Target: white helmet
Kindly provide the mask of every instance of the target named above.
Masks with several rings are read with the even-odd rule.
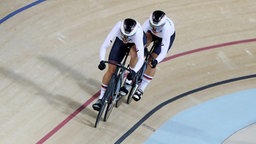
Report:
[[[163,11],[159,10],[155,10],[150,16],[150,24],[153,29],[158,30],[162,28],[166,22],[167,18],[167,17]]]
[[[121,32],[123,36],[128,37],[132,36],[137,32],[138,26],[138,22],[137,24],[136,20],[129,18],[127,18],[121,22]]]

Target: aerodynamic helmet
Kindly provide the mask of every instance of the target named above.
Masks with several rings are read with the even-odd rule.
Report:
[[[166,22],[167,17],[163,11],[159,10],[156,10],[150,15],[150,19],[149,19],[151,27],[156,30],[158,30],[162,28]]]
[[[121,32],[123,36],[128,37],[132,36],[137,32],[138,26],[138,22],[137,24],[136,20],[129,18],[127,18],[123,20],[121,24]]]

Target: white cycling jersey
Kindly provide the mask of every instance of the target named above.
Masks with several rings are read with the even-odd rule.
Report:
[[[170,43],[170,39],[172,35],[173,35],[175,31],[175,27],[173,21],[171,19],[167,18],[167,20],[165,24],[161,30],[159,31],[154,31],[150,25],[150,22],[148,18],[144,23],[143,26],[142,26],[145,32],[150,31],[151,31],[152,34],[160,38],[162,38],[161,51],[157,58],[155,59],[159,62],[160,62],[166,57]]]
[[[143,64],[144,60],[144,52],[143,35],[143,30],[140,24],[137,21],[138,25],[138,28],[136,33],[132,36],[128,38],[128,43],[134,43],[136,46],[137,55],[138,59],[137,63],[133,69],[136,72],[140,69]],[[107,49],[110,45],[116,38],[117,37],[121,40],[122,40],[121,35],[121,31],[120,29],[121,25],[121,21],[119,21],[112,29],[101,46],[100,51],[100,61],[105,60],[106,51]]]
[[[128,43],[134,43],[136,46],[137,55],[138,59],[137,63],[133,69],[135,72],[139,72],[138,71],[143,64],[144,60],[144,53],[143,36],[143,30],[140,24],[137,21],[138,25],[138,28],[136,33],[132,36],[128,38]],[[121,32],[120,28],[121,26],[121,21],[119,21],[112,29],[105,40],[101,46],[100,51],[100,61],[103,60],[105,60],[105,57],[107,49],[110,45],[116,38],[117,37],[121,40],[122,40],[121,36]]]

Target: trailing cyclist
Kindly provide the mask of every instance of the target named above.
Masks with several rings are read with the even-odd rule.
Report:
[[[164,12],[160,10],[155,10],[150,16],[144,23],[142,27],[146,33],[147,40],[146,47],[148,47],[151,43],[155,42],[155,49],[153,50],[152,57],[153,57],[148,64],[147,68],[143,76],[142,82],[141,83],[132,98],[136,101],[139,101],[141,98],[145,89],[151,81],[155,75],[156,69],[157,64],[161,62],[166,56],[172,45],[175,38],[175,29],[173,21],[166,16],[165,12]],[[127,85],[125,85],[125,89],[129,89]],[[129,90],[123,90],[126,92]]]

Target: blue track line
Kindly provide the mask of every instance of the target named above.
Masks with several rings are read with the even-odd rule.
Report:
[[[23,11],[32,7],[45,1],[47,0],[38,0],[21,8],[16,10],[13,12],[4,17],[5,18],[0,19],[0,24],[1,24],[9,19],[14,16]]]
[[[150,111],[141,119],[132,127],[123,135],[115,142],[115,144],[119,144],[121,143],[131,134],[142,124],[151,116],[156,112],[166,105],[171,103],[182,98],[197,92],[199,92],[207,89],[213,87],[225,84],[238,81],[252,78],[256,78],[256,74],[252,74],[252,75],[243,76],[226,80],[210,84],[193,90],[183,93],[168,100],[160,104],[156,107],[154,108]]]
[[[154,133],[149,137],[144,144],[209,144],[221,144],[229,137],[236,132],[243,128],[256,122],[256,108],[255,110],[256,102],[256,88],[252,89],[248,89],[240,91],[226,95],[221,96],[199,104],[190,108],[180,112],[167,121]],[[243,139],[240,143],[247,143]]]

